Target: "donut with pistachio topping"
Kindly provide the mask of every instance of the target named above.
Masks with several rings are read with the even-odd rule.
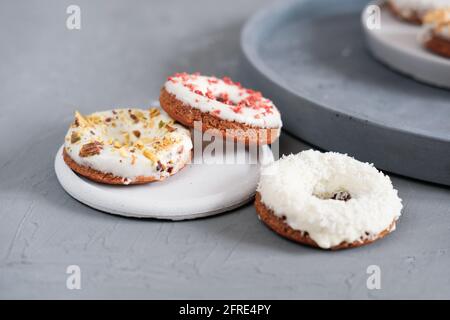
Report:
[[[193,147],[189,131],[180,125],[159,109],[155,108],[145,110],[131,109],[118,109],[98,112],[85,116],[76,111],[75,118],[66,135],[63,156],[65,162],[75,172],[91,180],[102,183],[119,185],[142,184],[157,181],[161,181],[178,172],[190,161]]]
[[[280,113],[272,101],[264,97],[260,92],[245,88],[239,83],[233,81],[229,78],[225,77],[221,79],[216,77],[199,75],[199,73],[192,74],[178,73],[168,78],[161,91],[160,100],[161,106],[172,118],[189,127],[196,127],[196,121],[201,127],[202,131],[207,131],[213,134],[219,134],[225,138],[245,143],[262,145],[272,143],[279,137],[282,125]]]

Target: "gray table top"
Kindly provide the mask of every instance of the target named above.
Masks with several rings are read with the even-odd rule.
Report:
[[[201,0],[193,3],[180,0],[168,2],[134,1],[76,1],[81,8],[82,30],[69,32],[65,27],[66,8],[73,1],[51,1],[31,2],[23,0],[0,2],[0,37],[3,43],[0,53],[0,134],[2,138],[0,157],[0,298],[370,298],[450,298],[450,192],[448,188],[393,176],[393,181],[404,201],[405,210],[397,231],[384,240],[364,248],[332,253],[302,247],[281,238],[266,229],[256,217],[254,208],[250,205],[225,215],[194,221],[177,223],[120,218],[96,211],[72,199],[59,186],[53,170],[53,157],[60,145],[75,108],[87,112],[112,106],[146,106],[156,97],[167,74],[182,70],[237,76],[239,71],[239,32],[246,18],[267,1],[241,1],[238,9],[222,1]],[[66,269],[70,264],[81,267],[81,290],[68,290]],[[369,290],[366,285],[369,265],[378,265],[381,270],[381,290]],[[281,138],[282,153],[297,152],[311,147],[285,134]]]

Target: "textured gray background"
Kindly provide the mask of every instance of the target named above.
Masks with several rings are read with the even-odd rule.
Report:
[[[239,76],[239,31],[246,18],[267,1],[242,1],[233,6],[223,1],[122,1],[0,1],[0,84],[0,298],[405,298],[450,298],[450,193],[448,188],[395,177],[393,181],[405,203],[404,214],[396,232],[384,240],[364,248],[333,253],[305,248],[279,238],[259,222],[251,205],[229,214],[196,221],[176,223],[119,218],[90,209],[69,197],[58,184],[53,169],[53,156],[60,145],[75,108],[88,112],[113,106],[146,106],[157,94],[166,76],[175,71],[192,71]],[[68,31],[65,27],[65,8],[74,2],[82,7],[82,31]],[[70,291],[65,288],[66,266],[76,264],[82,268],[82,289]],[[382,290],[370,291],[366,288],[366,268],[373,263],[382,268]],[[296,152],[310,147],[284,134],[281,139],[282,153]]]

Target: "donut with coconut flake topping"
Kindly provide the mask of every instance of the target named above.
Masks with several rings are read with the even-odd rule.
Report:
[[[402,203],[388,176],[379,171],[372,165],[360,162],[346,155],[331,152],[326,153],[310,150],[294,155],[286,156],[262,169],[255,205],[259,217],[269,227],[281,236],[306,245],[332,250],[357,247],[376,241],[394,231],[402,209]]]

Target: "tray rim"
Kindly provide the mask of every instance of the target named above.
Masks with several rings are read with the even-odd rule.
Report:
[[[312,97],[301,96],[287,85],[285,84],[283,79],[275,72],[269,68],[259,56],[254,47],[250,45],[248,41],[251,36],[252,31],[261,21],[266,20],[266,17],[277,11],[283,13],[293,6],[299,6],[300,4],[310,0],[291,0],[283,3],[283,5],[276,3],[262,9],[254,14],[245,24],[241,32],[240,45],[242,53],[248,62],[262,75],[276,86],[309,103],[313,104],[317,107],[345,117],[351,116],[353,121],[362,121],[367,124],[378,127],[382,129],[415,136],[423,138],[428,138],[434,141],[446,142],[450,142],[450,134],[448,139],[441,137],[435,137],[425,133],[417,132],[412,131],[413,129],[391,127],[371,119],[366,119],[362,118],[356,113],[347,113],[327,107],[314,100]]]
[[[450,159],[450,148],[444,147],[450,143],[450,137],[443,135],[435,136],[410,127],[397,128],[379,122],[375,119],[367,118],[353,112],[345,112],[328,107],[319,103],[312,97],[298,93],[287,84],[277,72],[269,67],[264,61],[258,51],[262,39],[272,30],[284,22],[278,17],[283,16],[284,20],[288,20],[290,16],[295,15],[308,0],[292,0],[281,3],[275,3],[261,9],[248,19],[241,30],[240,45],[242,61],[248,69],[251,81],[263,88],[274,96],[278,95],[278,99],[292,104],[292,100],[301,105],[307,113],[306,117],[312,118],[311,114],[316,113],[327,116],[320,121],[330,122],[331,117],[338,117],[343,121],[333,122],[339,129],[349,125],[356,128],[361,132],[367,133],[370,141],[376,141],[373,136],[395,137],[397,142],[383,141],[381,146],[377,146],[380,156],[372,149],[365,150],[346,146],[344,140],[334,137],[318,137],[317,133],[298,126],[299,120],[288,120],[287,123],[292,121],[292,127],[285,126],[285,130],[295,136],[321,149],[348,153],[364,161],[372,162],[380,169],[403,176],[443,185],[450,186],[450,175],[447,171],[448,164],[445,159]],[[413,160],[406,165],[394,163],[400,161],[395,152],[382,152],[385,146],[393,150],[397,150],[397,146],[403,149]],[[423,165],[420,158],[431,153],[431,165]],[[364,9],[369,3],[361,3],[361,16]],[[420,148],[414,149],[413,145],[420,145]],[[413,158],[415,154],[421,156],[417,159]],[[302,118],[303,123],[307,122]],[[365,131],[361,131],[363,127]]]

